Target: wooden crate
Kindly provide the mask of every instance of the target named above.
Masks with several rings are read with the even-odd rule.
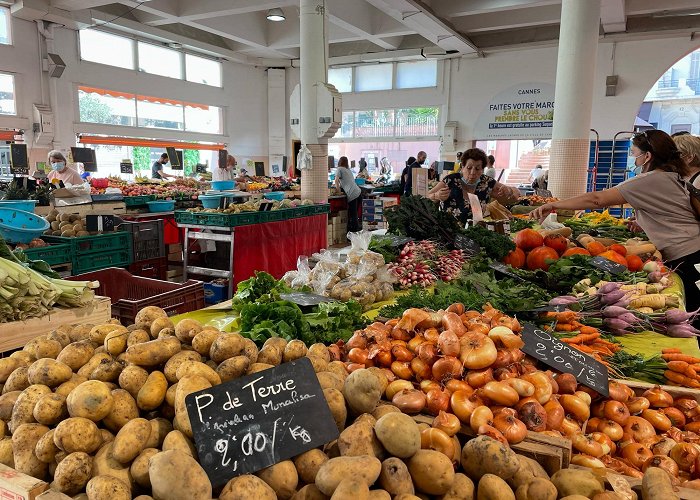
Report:
[[[561,469],[569,467],[572,450],[571,445],[571,441],[567,439],[553,437],[534,432],[529,431],[524,441],[514,445],[510,445],[512,449],[519,454],[529,457],[541,464],[546,471],[551,475]],[[415,421],[419,423],[432,424],[434,417],[426,415],[417,415],[413,417]],[[476,435],[469,427],[462,425],[461,429],[458,434],[471,438],[476,437]]]
[[[695,399],[700,403],[700,390],[676,386],[664,385],[659,386],[671,395],[675,399],[681,397],[689,397]],[[653,384],[637,381],[616,379],[615,381],[632,388],[638,396],[640,395],[645,391],[656,386]]]
[[[36,206],[35,211],[36,215],[46,216],[51,211],[55,209],[60,213],[73,214],[82,216],[89,215],[118,215],[127,213],[124,201],[111,201],[109,202],[98,202],[75,205],[61,206]]]
[[[36,500],[39,495],[48,489],[49,485],[45,482],[17,471],[10,467],[0,464],[0,499],[23,500]]]
[[[33,318],[23,322],[15,322],[0,324],[0,353],[24,347],[27,342],[39,336],[50,332],[63,325],[82,323],[100,324],[109,321],[111,317],[111,300],[107,297],[96,297],[94,302],[89,307],[65,309],[59,308],[55,309],[46,316],[39,318]]]

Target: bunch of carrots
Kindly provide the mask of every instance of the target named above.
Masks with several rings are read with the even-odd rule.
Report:
[[[667,363],[667,370],[663,373],[667,379],[674,384],[691,388],[700,389],[700,359],[689,355],[683,354],[678,348],[667,348],[662,350],[662,357]]]
[[[560,312],[550,312],[544,313],[539,317],[552,325],[544,327],[556,334],[561,341],[593,357],[607,366],[609,366],[605,358],[610,356],[623,348],[617,344],[609,341],[602,338],[600,330],[592,326],[586,325],[578,321],[579,315],[576,311],[566,311]]]

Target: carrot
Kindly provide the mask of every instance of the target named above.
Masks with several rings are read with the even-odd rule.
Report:
[[[670,370],[664,371],[664,376],[670,381],[683,386],[691,388],[700,388],[700,382],[694,379],[688,377],[684,375]]]
[[[574,311],[565,311],[556,313],[556,321],[562,323],[570,323],[575,321],[578,317],[578,313]]]
[[[662,350],[662,354],[681,353],[683,352],[680,349],[676,348],[665,348],[663,349]]]
[[[589,347],[585,345],[580,344],[576,344],[575,347],[579,350],[583,352],[591,354],[595,354],[595,352]]]
[[[592,334],[596,333],[600,336],[599,330],[596,328],[585,325],[581,325],[579,329],[582,334]]]
[[[576,329],[575,325],[573,325],[565,323],[557,323],[555,329],[557,331],[564,332],[568,332],[575,331]]]
[[[668,369],[675,372],[680,373],[690,378],[697,378],[697,374],[695,372],[687,362],[683,361],[671,361],[667,363]]]
[[[700,363],[700,359],[698,358],[680,353],[671,353],[667,354],[662,354],[662,358],[667,361],[684,361],[690,364]]]

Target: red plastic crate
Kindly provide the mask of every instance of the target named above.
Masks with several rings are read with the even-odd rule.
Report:
[[[100,282],[99,288],[95,291],[97,295],[110,297],[112,304],[112,316],[118,318],[122,323],[127,325],[132,324],[138,311],[147,306],[154,306],[161,307],[170,315],[182,314],[205,307],[203,283],[194,279],[181,284],[141,277],[132,275],[129,271],[119,268],[108,268],[99,271],[81,274],[68,279],[78,281],[96,280]]]
[[[167,272],[168,264],[167,257],[157,257],[159,258],[147,259],[134,262],[127,267],[127,270],[134,275],[142,277],[151,278],[159,280],[167,280]]]

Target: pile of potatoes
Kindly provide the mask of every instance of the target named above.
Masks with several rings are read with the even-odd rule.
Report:
[[[518,455],[499,442],[483,435],[464,444],[457,440],[450,457],[429,439],[431,430],[380,399],[388,382],[379,370],[369,368],[348,374],[343,362],[333,360],[324,344],[308,346],[297,340],[269,339],[262,348],[236,333],[224,333],[189,319],[174,325],[161,308],[147,307],[138,313],[134,325],[124,326],[114,320],[108,324],[62,327],[28,343],[23,349],[0,361],[0,462],[21,472],[50,482],[51,488],[80,500],[201,500],[270,500],[274,499],[313,500],[410,500],[432,498],[447,500],[555,500],[566,496],[567,500],[629,500],[604,491],[603,481],[588,470],[561,470],[550,479],[537,462]],[[321,449],[314,449],[258,472],[233,478],[219,491],[214,492],[205,472],[199,464],[184,400],[188,394],[305,356],[311,361],[341,436]]]
[[[97,232],[93,233],[89,233],[86,229],[87,226],[85,217],[74,214],[59,213],[58,211],[54,209],[46,216],[46,220],[50,223],[50,227],[45,233],[46,235],[68,237],[75,237],[86,236],[92,234],[98,234]]]

